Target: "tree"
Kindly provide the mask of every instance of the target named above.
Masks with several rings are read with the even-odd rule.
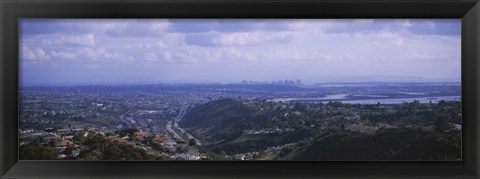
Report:
[[[153,141],[155,137],[153,136],[147,136],[149,137],[145,137],[143,141],[145,144],[150,145]]]
[[[125,137],[123,136],[129,135],[130,137],[134,135],[134,133],[139,131],[138,129],[134,128],[126,128],[124,129],[123,129],[119,131],[118,132],[118,133],[120,137]]]
[[[439,117],[435,123],[435,127],[438,132],[442,132],[447,130],[451,127],[450,126],[447,119],[444,117],[440,117],[440,119]]]
[[[50,147],[55,147],[55,141],[54,143],[53,139],[49,139],[51,140],[48,142],[48,144]]]
[[[23,160],[52,160],[56,159],[56,152],[53,150],[49,148],[41,146],[39,143],[35,143],[33,144],[29,144],[20,148],[20,159]]]
[[[189,146],[196,146],[196,140],[194,139],[190,139],[189,142]]]

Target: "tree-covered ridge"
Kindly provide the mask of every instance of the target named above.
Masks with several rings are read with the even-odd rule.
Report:
[[[382,129],[372,135],[345,130],[328,132],[324,136],[320,136],[306,146],[304,150],[295,155],[295,159],[302,160],[456,160],[461,159],[461,148],[460,144],[461,136],[461,131],[445,132],[426,131],[420,128],[398,128],[396,129]]]
[[[338,102],[311,104],[273,102],[264,100],[247,100],[239,98],[223,98],[192,107],[180,124],[197,137],[207,142],[209,148],[213,151],[225,154],[233,154],[255,152],[259,152],[255,159],[335,160],[381,160],[455,160],[461,158],[460,146],[461,136],[461,102],[457,101],[433,103],[420,103],[416,101],[410,103],[396,104],[346,104]]]

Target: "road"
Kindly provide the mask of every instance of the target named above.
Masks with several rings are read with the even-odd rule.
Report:
[[[172,121],[169,121],[166,125],[166,127],[165,127],[169,134],[170,133],[172,136],[173,134],[173,137],[178,139],[182,139],[182,137],[175,132],[172,128]]]
[[[183,137],[179,137],[183,135],[180,135],[172,129],[172,122],[174,122],[173,127],[179,130],[183,134],[187,136],[189,140],[190,139],[194,139],[195,140],[197,145],[201,145],[202,144],[201,141],[190,134],[185,130],[183,128],[179,127],[178,123],[181,121],[186,113],[187,108],[184,109],[182,109],[178,115],[173,121],[169,121],[166,126],[167,131],[172,134],[175,138],[177,138],[181,139]]]

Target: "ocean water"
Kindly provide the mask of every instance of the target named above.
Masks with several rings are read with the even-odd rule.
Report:
[[[447,101],[460,101],[462,97],[458,95],[450,96],[442,96],[424,97],[420,97],[398,98],[386,98],[378,99],[378,98],[355,100],[346,99],[346,95],[342,94],[334,97],[330,96],[322,98],[279,98],[271,100],[279,103],[279,101],[286,102],[293,102],[316,103],[320,103],[318,102],[327,103],[330,101],[336,101],[344,103],[357,104],[375,104],[379,103],[384,104],[400,104],[406,102],[412,102],[416,100],[422,103],[437,103],[442,100]]]

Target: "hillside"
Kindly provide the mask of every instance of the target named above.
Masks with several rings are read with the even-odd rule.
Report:
[[[328,135],[320,136],[309,145],[305,147],[303,151],[296,154],[294,159],[299,160],[386,160],[455,160],[461,158],[461,148],[453,145],[460,140],[460,133],[429,132],[421,129],[384,129],[372,135],[368,135],[356,132],[348,131],[338,131],[329,133]]]
[[[278,114],[261,110],[242,103],[242,101],[228,98],[213,101],[197,106],[187,113],[184,118],[180,123],[180,125],[203,141],[205,141],[213,151],[231,153],[237,153],[264,150],[271,146],[281,145],[302,140],[307,137],[311,137],[316,135],[318,131],[310,129],[304,129],[287,132],[282,132],[259,135],[253,135],[243,134],[244,130],[255,129],[263,129],[267,126],[276,126],[272,123],[271,118],[276,118]]]
[[[460,146],[461,136],[461,130],[449,128],[458,118],[451,118],[449,122],[448,117],[458,113],[457,103],[441,103],[437,105],[409,103],[380,107],[379,105],[354,105],[338,103],[316,104],[282,103],[269,102],[264,100],[247,100],[223,98],[193,107],[184,117],[179,125],[204,142],[204,146],[214,152],[230,155],[258,152],[258,155],[251,158],[270,160],[380,160],[456,160],[461,158],[461,150]],[[426,111],[434,114],[429,119],[425,117]]]
[[[179,124],[184,128],[200,139],[209,143],[219,143],[227,138],[232,138],[232,136],[236,136],[241,134],[244,124],[253,123],[259,126],[265,123],[264,116],[260,113],[255,113],[255,110],[251,109],[247,106],[243,105],[241,101],[226,98],[209,102],[195,107],[185,115],[183,120]]]

